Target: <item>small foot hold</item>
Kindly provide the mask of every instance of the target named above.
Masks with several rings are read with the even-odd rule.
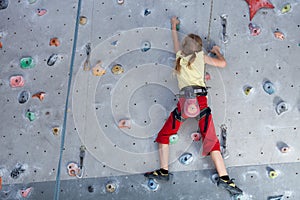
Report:
[[[281,32],[279,31],[275,31],[274,34],[275,38],[282,40],[286,39],[285,38],[285,35]]]
[[[124,0],[117,0],[117,2],[120,6],[121,5],[124,3]]]
[[[251,34],[252,36],[256,36],[260,34],[261,30],[260,27],[254,24],[250,23],[248,26]]]
[[[60,43],[59,39],[55,37],[56,38],[51,38],[49,44],[50,46],[54,46],[58,47],[60,44]]]
[[[286,102],[283,101],[279,102],[276,106],[276,112],[278,115],[282,114],[282,113],[287,111],[288,110],[288,106]]]
[[[148,8],[144,10],[144,16],[147,16],[151,14],[151,10],[149,10]]]
[[[37,14],[38,16],[42,16],[46,14],[47,12],[47,10],[45,9],[37,9]]]
[[[290,12],[291,8],[291,4],[289,3],[288,3],[284,5],[281,10],[281,13],[284,14],[288,12]]]
[[[22,104],[26,103],[29,99],[30,93],[27,91],[23,91],[19,94],[18,98],[18,102],[21,104]]]
[[[144,41],[142,44],[141,50],[142,52],[146,52],[151,49],[151,43],[148,41]]]
[[[68,175],[73,177],[79,175],[80,171],[78,164],[74,162],[71,162],[67,165]]]
[[[34,67],[35,65],[34,61],[32,57],[25,57],[20,60],[20,65],[22,69],[29,69]]]
[[[267,80],[268,81],[266,81],[263,83],[263,87],[264,91],[270,95],[274,93],[275,92],[275,88],[273,84],[272,82],[271,84],[271,82]]]
[[[277,195],[275,196],[270,196],[269,195],[268,200],[283,200],[284,196],[285,195]]]
[[[288,153],[290,151],[290,147],[285,143],[281,141],[277,143],[277,146],[281,153]]]
[[[101,61],[100,61],[95,65],[97,66],[93,67],[92,72],[94,76],[101,76],[105,74],[106,72],[106,71],[101,65]]]
[[[253,92],[253,87],[249,86],[244,86],[243,90],[245,95],[249,96],[247,95],[251,94],[252,90]]]
[[[185,153],[179,157],[179,159],[180,163],[184,165],[188,165],[192,163],[193,159],[193,155],[190,153]]]
[[[22,190],[20,190],[20,195],[24,198],[28,198],[32,189],[32,187],[29,187],[29,188]]]
[[[269,178],[274,179],[278,177],[278,173],[273,169],[272,168],[269,172]]]
[[[176,144],[179,138],[177,134],[173,134],[175,135],[171,135],[169,138],[169,143],[172,144]]]
[[[124,73],[124,69],[121,64],[117,64],[113,66],[111,70],[114,75],[118,75]]]
[[[111,182],[108,182],[105,187],[107,192],[111,193],[115,192],[117,187],[115,183]]]
[[[87,17],[83,16],[80,16],[80,17],[79,21],[80,25],[85,25],[87,22]]]
[[[53,54],[48,58],[47,63],[48,66],[53,66],[56,62],[58,58],[58,55],[57,54]]]
[[[45,97],[46,93],[44,92],[40,92],[38,93],[37,93],[33,95],[32,94],[32,98],[37,98],[41,101],[43,101]]]
[[[9,1],[10,0],[1,0],[0,3],[0,10],[5,9],[8,7]]]
[[[195,141],[200,141],[201,137],[201,134],[197,132],[193,133],[191,135],[192,140]]]
[[[55,135],[55,136],[59,135],[60,129],[59,127],[53,127],[52,130],[53,135]]]
[[[155,181],[155,179],[150,178],[148,181],[148,186],[151,191],[155,191],[159,188],[159,184]]]
[[[215,184],[217,184],[219,180],[219,175],[216,173],[211,176],[211,181]]]
[[[119,121],[118,126],[120,128],[126,128],[130,129],[131,127],[131,121],[126,119],[121,120]]]

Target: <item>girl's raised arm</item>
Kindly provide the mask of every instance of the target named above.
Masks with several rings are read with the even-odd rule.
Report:
[[[176,25],[180,23],[176,16],[173,16],[171,19],[171,24],[172,28],[171,26],[172,32],[172,36],[174,48],[174,52],[177,53],[180,49],[180,45],[177,32],[176,27]]]

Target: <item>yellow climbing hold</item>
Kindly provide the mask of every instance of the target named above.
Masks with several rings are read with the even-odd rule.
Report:
[[[87,17],[83,16],[80,16],[80,18],[79,22],[81,25],[85,25],[87,22]]]
[[[281,10],[281,13],[284,14],[290,11],[291,9],[291,4],[288,3],[284,5]]]
[[[251,86],[245,86],[244,89],[245,96],[246,94],[248,96],[251,92],[253,89]]]
[[[92,72],[94,76],[101,76],[105,74],[106,72],[106,71],[101,65],[101,61],[100,61],[95,65],[97,66],[93,67]]]
[[[124,72],[124,70],[122,66],[123,65],[117,64],[113,66],[111,71],[112,71],[113,74],[118,75]]]
[[[60,130],[59,127],[53,127],[52,130],[53,135],[57,136],[58,135]]]
[[[273,179],[277,178],[278,174],[275,170],[270,170],[269,173],[269,177]]]

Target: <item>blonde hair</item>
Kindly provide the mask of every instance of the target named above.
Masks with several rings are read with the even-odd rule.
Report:
[[[190,70],[191,66],[189,66],[193,63],[196,57],[196,53],[202,51],[202,40],[200,37],[200,36],[194,34],[190,34],[184,38],[182,42],[182,53],[186,56],[192,55],[188,62],[187,68],[188,67]],[[180,73],[181,65],[180,66],[181,57],[180,57],[176,60],[176,64],[175,68],[176,72]]]

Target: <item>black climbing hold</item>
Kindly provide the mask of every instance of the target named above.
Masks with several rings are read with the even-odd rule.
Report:
[[[0,0],[0,10],[5,9],[9,6],[8,5],[9,1],[7,0]]]
[[[30,96],[28,91],[22,91],[19,95],[18,100],[20,104],[23,104],[27,102],[29,98],[29,96]]]
[[[94,187],[92,186],[88,186],[88,191],[91,193],[95,192],[94,191]]]
[[[279,195],[275,196],[272,196],[268,197],[268,200],[283,200],[284,195]]]
[[[48,58],[47,65],[49,66],[53,66],[56,62],[58,58],[58,55],[57,54],[53,54]]]
[[[147,8],[146,10],[145,8],[144,15],[145,16],[147,16],[151,14],[151,11]]]
[[[180,156],[179,160],[181,164],[185,165],[189,165],[193,160],[193,155],[190,153],[186,153],[184,154],[181,156]]]
[[[17,179],[20,175],[20,174],[25,172],[25,168],[24,170],[23,167],[21,164],[17,164],[15,168],[13,169],[11,173],[11,177],[14,179]]]
[[[151,46],[151,43],[148,41],[144,41],[142,44],[142,45],[141,51],[144,52],[148,52],[146,51],[150,50]]]

